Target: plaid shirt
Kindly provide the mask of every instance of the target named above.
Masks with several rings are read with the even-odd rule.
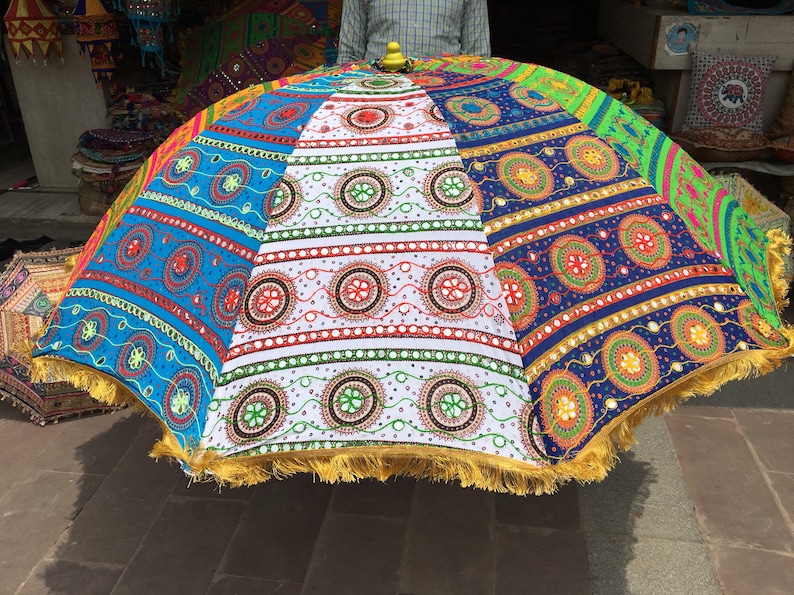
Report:
[[[339,41],[338,63],[360,60],[381,58],[386,52],[387,43],[397,40],[404,55],[414,57],[444,53],[485,56],[490,56],[490,43],[487,0],[344,0]]]

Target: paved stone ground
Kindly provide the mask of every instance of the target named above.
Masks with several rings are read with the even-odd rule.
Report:
[[[189,484],[177,466],[151,460],[146,456],[159,431],[155,422],[127,411],[70,420],[38,428],[6,403],[0,403],[0,593],[129,594],[378,594],[647,594],[790,593],[794,578],[794,469],[791,456],[794,432],[794,370],[790,365],[760,379],[733,383],[709,399],[696,399],[666,417],[648,420],[637,430],[638,441],[603,483],[566,487],[554,496],[522,498],[409,479],[330,486],[303,475],[250,488],[217,490],[212,484]],[[97,220],[80,215],[75,196],[12,192],[0,196],[0,238],[32,239],[45,233],[61,242],[83,241]]]

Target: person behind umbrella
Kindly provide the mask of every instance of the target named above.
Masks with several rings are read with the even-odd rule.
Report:
[[[337,63],[381,58],[384,54],[388,43],[394,41],[399,42],[403,55],[410,56],[437,55],[442,53],[483,56],[490,56],[490,39],[487,6],[487,0],[344,0],[341,22]]]

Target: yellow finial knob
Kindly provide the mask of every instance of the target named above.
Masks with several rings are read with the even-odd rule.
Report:
[[[387,44],[387,52],[382,61],[383,69],[387,71],[394,72],[398,71],[404,67],[406,63],[406,59],[400,51],[400,45],[396,42],[391,42]]]

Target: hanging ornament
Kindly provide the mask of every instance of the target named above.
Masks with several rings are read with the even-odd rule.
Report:
[[[63,60],[62,41],[59,30],[56,15],[40,0],[11,0],[7,11],[3,19],[7,27],[9,45],[18,64],[22,50],[35,61],[34,49],[37,45],[46,65],[47,55],[52,50]]]
[[[114,47],[118,45],[120,38],[120,32],[114,15],[103,0],[78,0],[73,13],[75,36],[80,46],[81,52],[87,52],[91,61],[91,68],[97,84],[103,76],[111,81],[116,69],[116,64],[114,56]]]
[[[134,35],[133,39],[139,46],[142,58],[142,66],[146,65],[148,59],[161,65],[161,74],[165,74],[164,47],[166,33],[170,41],[174,41],[171,26],[173,14],[173,0],[126,0],[125,5],[126,14],[133,25]]]

